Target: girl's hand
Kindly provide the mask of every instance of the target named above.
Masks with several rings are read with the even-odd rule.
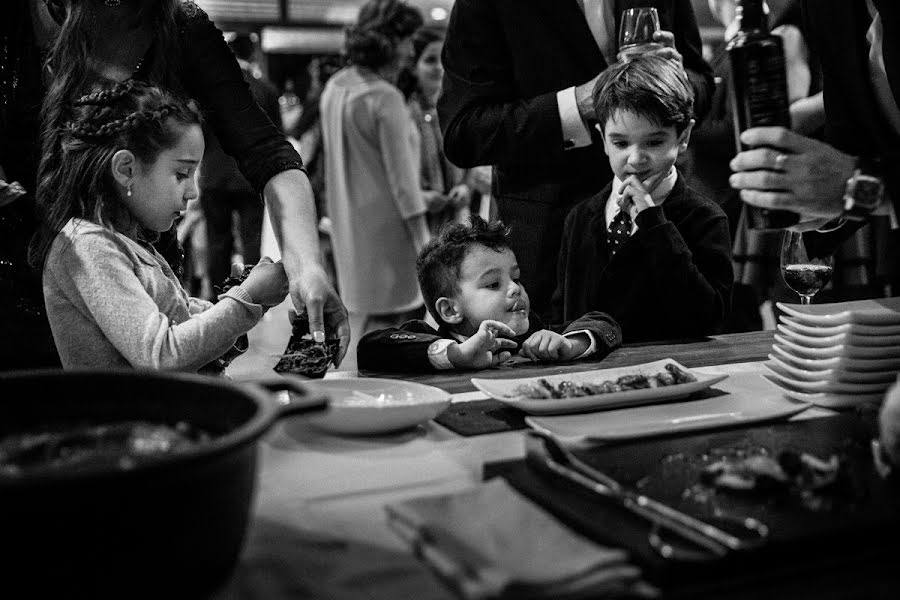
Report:
[[[583,354],[589,346],[589,342],[581,336],[566,337],[560,334],[547,330],[541,330],[531,335],[522,345],[519,354],[536,362],[541,361],[571,360]]]
[[[515,333],[509,326],[498,321],[486,320],[481,323],[477,332],[465,342],[450,345],[447,350],[447,358],[454,367],[466,369],[481,369],[495,366],[509,359],[512,353],[507,349],[515,348],[517,344],[511,339],[497,337],[498,332],[514,337]]]
[[[281,261],[275,263],[268,257],[263,257],[254,267],[247,278],[241,285],[250,295],[254,302],[265,307],[270,307],[280,304],[289,293],[288,280]]]
[[[449,197],[439,192],[432,190],[423,190],[423,196],[428,212],[433,214],[442,211],[448,204],[450,200]]]

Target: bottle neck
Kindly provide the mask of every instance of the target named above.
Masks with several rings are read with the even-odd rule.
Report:
[[[736,18],[741,32],[756,32],[769,33],[768,16],[764,1],[758,0],[744,0],[739,3],[737,9]]]

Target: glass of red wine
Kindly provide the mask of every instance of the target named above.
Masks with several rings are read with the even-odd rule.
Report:
[[[808,255],[801,231],[784,230],[780,261],[782,274],[786,284],[800,296],[801,304],[808,305],[815,294],[828,283],[832,275],[833,269],[833,259],[831,255],[813,258]]]

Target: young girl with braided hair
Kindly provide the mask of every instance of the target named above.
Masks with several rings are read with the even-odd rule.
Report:
[[[64,369],[129,367],[197,371],[229,350],[239,336],[257,324],[266,308],[279,304],[288,295],[288,282],[282,265],[264,257],[253,269],[247,279],[220,296],[216,304],[189,297],[166,261],[151,245],[159,234],[168,230],[192,198],[197,197],[196,172],[204,151],[201,117],[196,105],[160,88],[132,81],[107,86],[73,101],[70,119],[59,128],[58,167],[44,183],[54,192],[38,199],[39,226],[30,249],[32,263],[43,265],[44,299],[53,337]]]

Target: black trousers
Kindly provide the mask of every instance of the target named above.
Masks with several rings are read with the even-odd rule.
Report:
[[[260,258],[261,237],[264,214],[264,203],[259,196],[252,192],[203,189],[200,200],[206,222],[208,246],[208,273],[213,285],[219,285],[230,275],[231,258],[237,246],[234,234],[234,214],[237,214],[239,225],[237,229],[244,263],[248,265],[256,264]]]

